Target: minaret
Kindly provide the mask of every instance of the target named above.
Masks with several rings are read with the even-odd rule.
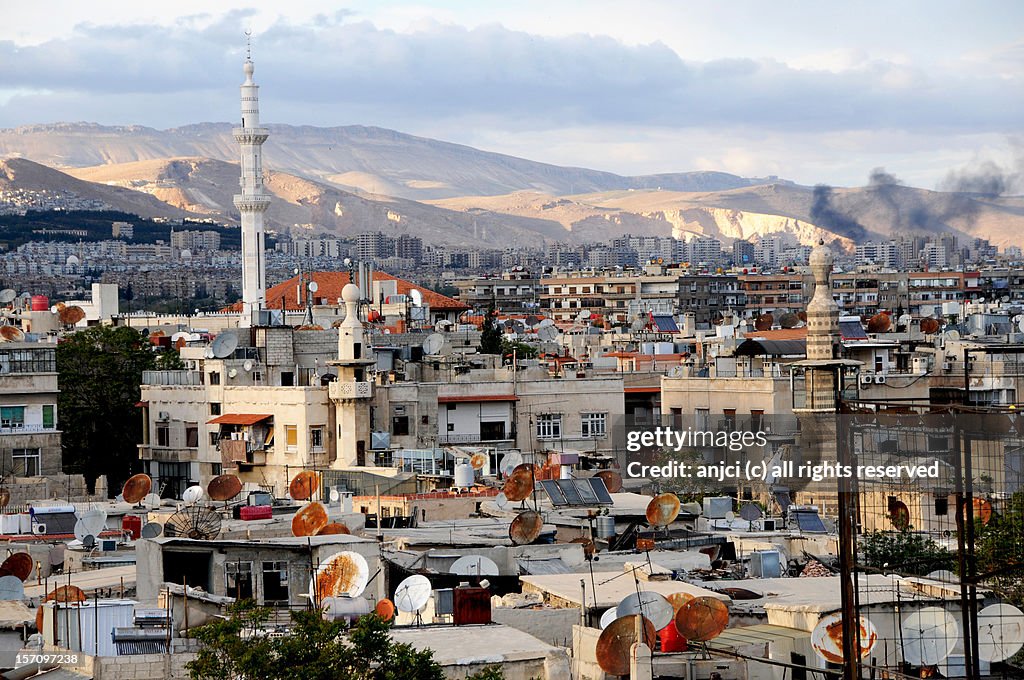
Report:
[[[815,283],[813,295],[807,307],[807,340],[806,359],[811,360],[834,360],[835,345],[839,340],[840,336],[838,323],[840,310],[832,295],[831,276],[834,259],[831,249],[822,241],[810,252],[809,263]]]
[[[240,183],[241,193],[234,196],[234,205],[239,209],[241,220],[242,259],[242,317],[239,325],[246,327],[258,322],[258,312],[265,307],[266,283],[264,241],[264,214],[270,204],[270,195],[265,191],[263,182],[262,145],[269,136],[269,131],[259,125],[258,87],[253,80],[254,66],[247,47],[247,56],[244,66],[245,81],[241,86],[241,127],[233,128],[233,135],[240,148],[241,174]]]
[[[373,465],[368,449],[370,431],[370,409],[372,394],[372,384],[368,381],[366,372],[375,361],[366,341],[358,310],[361,295],[358,286],[350,282],[342,289],[342,300],[346,308],[346,315],[338,330],[338,358],[328,363],[335,367],[336,380],[329,384],[329,397],[335,406],[335,419],[338,429],[336,457],[332,468]]]

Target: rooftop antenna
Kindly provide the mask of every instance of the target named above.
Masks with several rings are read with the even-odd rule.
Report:
[[[251,36],[252,34],[251,29],[244,32],[246,39],[246,55],[247,61],[251,61]]]

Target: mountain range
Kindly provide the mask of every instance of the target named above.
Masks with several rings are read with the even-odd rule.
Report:
[[[526,243],[603,241],[619,235],[708,235],[725,240],[780,234],[788,241],[809,244],[823,238],[848,247],[863,240],[896,234],[952,231],[966,238],[981,236],[1000,246],[1024,244],[1024,198],[922,190],[891,181],[858,188],[805,187],[779,178],[745,178],[721,172],[689,172],[627,177],[589,169],[550,165],[379,128],[355,126],[328,128],[276,125],[264,149],[267,187],[277,197],[267,215],[271,228],[297,235],[330,234],[349,235],[370,230],[419,235],[427,242],[482,247],[502,247]],[[138,126],[112,127],[81,123],[61,123],[0,130],[0,187],[69,191],[142,216],[211,216],[231,222],[238,221],[231,199],[238,185],[237,149],[229,125],[205,123],[163,131]]]

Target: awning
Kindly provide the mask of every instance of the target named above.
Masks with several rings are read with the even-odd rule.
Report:
[[[653,394],[662,392],[660,386],[634,386],[632,387],[624,387],[624,394]]]
[[[207,421],[207,424],[222,424],[248,426],[256,424],[273,417],[271,414],[224,414]]]
[[[679,332],[678,326],[672,315],[652,315],[652,320],[654,324],[659,332],[669,332],[674,333]]]
[[[518,397],[513,395],[451,395],[449,396],[438,396],[438,403],[464,403],[487,402],[503,402],[518,401]]]
[[[147,401],[139,401],[135,403],[135,407],[140,408],[148,408],[149,406],[149,402]]]
[[[747,339],[736,348],[735,356],[806,356],[806,342],[802,340],[763,340]]]

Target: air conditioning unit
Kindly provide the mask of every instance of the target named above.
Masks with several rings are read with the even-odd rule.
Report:
[[[708,519],[724,519],[728,513],[732,511],[732,498],[725,496],[723,497],[705,497],[703,500],[703,516]]]
[[[34,535],[45,535],[47,532],[47,528],[46,524],[41,523],[37,523],[33,525],[32,531]]]
[[[872,376],[868,374],[865,374],[861,376],[861,384],[865,385],[869,385],[872,384],[873,380],[872,381]]]
[[[886,382],[886,376],[882,374],[876,374],[874,377],[874,383],[877,384],[885,384]]]
[[[158,420],[169,420],[170,416],[169,412],[164,411],[160,411],[159,413],[158,411]]]
[[[762,531],[777,531],[777,524],[775,519],[762,519],[760,522],[760,526]]]

